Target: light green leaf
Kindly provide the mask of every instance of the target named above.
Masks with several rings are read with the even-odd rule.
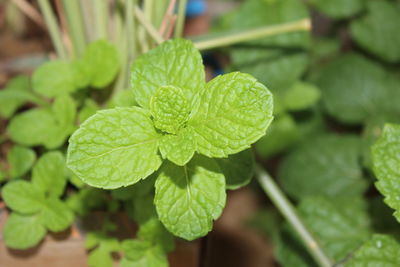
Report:
[[[69,227],[73,223],[74,217],[72,212],[66,204],[57,198],[47,198],[46,201],[40,214],[40,218],[42,223],[47,229],[51,231],[56,232],[62,231]]]
[[[311,107],[316,104],[319,99],[321,94],[318,88],[312,84],[300,81],[295,83],[292,87],[283,94],[283,98],[284,104],[287,109],[292,111],[296,111],[306,109]]]
[[[216,77],[207,84],[205,89],[200,96],[200,102],[196,111],[188,123],[193,127],[196,134],[197,151],[209,157],[224,157],[241,151],[247,148],[264,135],[266,130],[273,118],[272,113],[273,109],[272,96],[268,89],[250,75],[236,72]]]
[[[90,252],[90,253],[88,257],[88,265],[91,267],[112,267],[113,265],[113,259],[110,251],[106,247],[101,244],[100,245],[100,246],[94,250]]]
[[[400,11],[400,7],[398,3],[390,1],[368,1],[367,3],[368,13],[351,24],[351,34],[355,41],[363,48],[386,61],[394,63],[400,61],[400,36],[398,30],[400,27],[400,19],[399,15]]]
[[[168,267],[168,261],[165,252],[158,246],[154,246],[151,242],[139,240],[127,240],[123,242],[123,248],[125,255],[121,263],[121,267],[137,266],[138,267]]]
[[[42,193],[32,186],[32,184],[26,181],[22,180],[17,181],[9,182],[2,188],[2,199],[6,202],[7,206],[11,208],[12,210],[17,211],[21,213],[35,213],[41,210],[43,205],[44,200],[44,196]]]
[[[384,69],[375,63],[357,54],[351,53],[340,57],[322,68],[319,74],[316,82],[322,92],[322,100],[329,114],[333,116],[340,121],[346,123],[360,123],[372,117],[385,115],[387,109],[391,113],[397,112],[400,115],[399,106],[392,100],[399,94],[395,82],[387,73]]]
[[[100,108],[97,103],[93,100],[89,98],[88,97],[85,101],[83,106],[79,112],[78,116],[78,120],[80,124],[84,122],[87,119],[96,113]]]
[[[226,181],[226,188],[231,190],[235,190],[248,184],[251,180],[254,174],[255,159],[252,150],[248,149],[236,154],[232,155],[227,158],[215,159],[225,177]]]
[[[31,149],[21,146],[16,145],[11,148],[7,155],[7,160],[10,167],[9,172],[10,179],[11,178],[17,178],[22,176],[26,174],[31,168],[36,158],[36,156],[35,152]]]
[[[59,197],[63,194],[66,183],[66,174],[65,159],[62,153],[58,151],[46,152],[48,153],[43,154],[35,165],[32,172],[32,184],[37,188],[43,192],[47,192],[49,196]]]
[[[190,106],[186,98],[181,89],[173,86],[161,86],[150,99],[150,109],[153,119],[155,127],[164,132],[173,134],[177,134],[180,129],[184,126],[188,119],[190,111]]]
[[[182,129],[177,135],[164,135],[161,139],[159,148],[162,155],[165,158],[180,166],[185,165],[193,156],[196,150],[196,146],[193,129],[191,127],[187,127]]]
[[[125,90],[120,91],[112,97],[112,98],[108,104],[109,109],[110,108],[117,107],[129,107],[134,106],[137,104],[135,100],[134,95],[132,90],[125,89]]]
[[[301,201],[299,208],[299,214],[309,229],[313,234],[323,249],[327,252],[328,256],[337,261],[344,259],[349,254],[359,247],[365,241],[369,239],[371,233],[369,217],[366,204],[361,198],[355,197],[345,197],[332,199],[321,197],[309,197]]]
[[[364,6],[364,0],[310,0],[311,4],[317,8],[321,12],[335,19],[342,19],[350,17],[358,13],[363,10]]]
[[[175,235],[188,240],[192,240],[205,235],[211,230],[213,221],[219,217],[225,204],[226,197],[224,176],[220,172],[218,165],[211,159],[201,156],[196,156],[186,165],[182,167],[166,162],[161,171],[155,183],[156,193],[154,201],[159,218],[166,228]]]
[[[64,128],[64,132],[67,132],[72,130],[70,129],[74,127],[74,126],[76,114],[76,105],[73,99],[68,95],[63,95],[56,98],[52,106],[52,111],[58,126],[61,128]]]
[[[372,159],[374,172],[378,179],[379,180],[375,184],[380,193],[384,195],[385,199],[384,198],[385,203],[395,210],[394,216],[400,223],[400,125],[390,124],[386,124],[384,128],[382,136],[378,140],[372,148]]]
[[[386,267],[396,267],[400,265],[400,244],[398,240],[392,236],[379,234],[375,234],[369,241],[362,245],[362,247],[356,251],[349,261],[345,263],[344,267],[363,267],[367,266]]]
[[[155,130],[149,114],[143,109],[136,107],[126,107],[100,111],[84,122],[81,126],[72,136],[69,141],[67,161],[67,166],[82,180],[91,186],[109,189],[112,189],[133,184],[145,178],[158,169],[161,163],[161,159],[157,152],[160,135]]]
[[[191,103],[193,96],[204,88],[205,82],[205,74],[201,56],[197,49],[195,49],[191,41],[179,39],[166,41],[154,49],[136,59],[132,67],[131,81],[133,93],[138,104],[144,108],[149,108],[151,98],[159,87],[169,85],[175,86],[181,88],[189,103]]]
[[[150,242],[155,246],[160,246],[165,253],[173,251],[175,247],[174,238],[172,234],[167,231],[162,223],[158,219],[156,215],[154,217],[148,220],[140,226],[137,236],[138,239],[143,240]]]
[[[367,181],[363,179],[361,167],[359,163],[360,151],[360,140],[354,136],[345,136],[323,135],[306,141],[287,156],[279,167],[279,178],[282,185],[286,192],[294,198],[299,199],[309,196],[321,195],[335,197],[355,196],[363,193],[367,187]]]
[[[46,234],[46,229],[42,225],[39,219],[39,215],[21,215],[17,213],[11,213],[6,222],[4,226],[3,238],[6,246],[15,249],[27,249],[32,247],[36,245],[43,239]]]
[[[102,88],[106,86],[112,82],[116,76],[120,68],[120,62],[117,49],[113,44],[107,41],[103,40],[99,40],[90,44],[85,51],[83,59],[87,65],[88,71],[90,78],[90,85],[96,88]]]
[[[73,69],[71,64],[65,61],[56,60],[45,63],[38,68],[33,74],[32,79],[33,90],[39,94],[50,98],[58,96],[67,93],[73,92],[78,89],[76,85]]]
[[[307,67],[308,57],[306,50],[309,46],[310,36],[309,32],[293,32],[264,38],[254,41],[244,43],[232,49],[232,61],[235,68],[243,72],[249,73],[257,78],[261,83],[265,84],[274,92],[282,91],[287,89],[302,76]],[[245,31],[251,29],[291,22],[303,19],[309,16],[307,8],[303,1],[293,0],[266,1],[254,0],[246,0],[233,20],[232,31]]]

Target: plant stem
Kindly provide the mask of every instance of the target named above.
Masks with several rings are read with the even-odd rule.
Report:
[[[264,37],[276,35],[290,32],[301,31],[309,31],[311,28],[311,23],[308,18],[297,21],[276,25],[262,27],[257,29],[247,31],[228,35],[220,37],[211,38],[207,40],[195,42],[195,46],[200,50],[206,50],[214,48],[227,46],[238,43],[258,39]]]
[[[333,264],[323,251],[311,234],[307,229],[297,214],[295,209],[288,199],[268,173],[260,167],[256,165],[256,176],[264,191],[270,198],[274,204],[295,230],[303,242],[309,252],[317,263],[322,267],[328,267],[333,266]]]
[[[86,45],[86,37],[84,32],[84,28],[83,24],[82,15],[78,0],[63,0],[64,9],[65,11],[68,23],[68,27],[70,31],[70,35],[73,43],[74,51],[78,57],[82,55],[85,49]]]
[[[137,4],[137,0],[126,0],[125,9],[125,19],[127,36],[128,52],[128,59],[130,63],[134,58],[136,53],[136,45],[135,34],[136,20],[135,20],[133,12],[134,12],[134,8]]]
[[[100,39],[107,39],[108,35],[108,5],[108,0],[93,0],[94,4],[95,18],[96,22],[97,38]]]
[[[157,44],[161,44],[164,40],[162,36],[160,34],[149,21],[148,21],[143,12],[139,7],[135,6],[134,12],[136,17],[143,27],[153,39]]]
[[[182,37],[183,33],[186,12],[187,0],[179,0],[178,15],[177,22],[174,35],[175,38],[179,38]]]
[[[54,14],[48,1],[49,0],[39,0],[39,6],[42,12],[52,40],[52,42],[57,53],[59,58],[63,59],[67,59],[67,54],[66,50],[62,41],[61,32],[61,31],[57,22]]]

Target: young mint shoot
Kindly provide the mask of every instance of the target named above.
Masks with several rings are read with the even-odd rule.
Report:
[[[219,76],[207,83],[200,53],[196,50],[191,42],[181,39],[163,42],[160,46],[138,58],[133,65],[131,79],[133,95],[139,106],[121,107],[100,111],[85,121],[70,138],[67,156],[67,165],[78,177],[91,186],[108,189],[114,189],[134,184],[156,172],[155,193],[154,201],[159,219],[170,232],[189,241],[207,234],[211,230],[213,220],[219,217],[225,204],[227,183],[225,179],[232,181],[229,176],[225,177],[220,167],[228,163],[219,164],[219,158],[240,159],[228,157],[244,150],[263,136],[272,119],[272,96],[267,88],[250,75],[237,72]],[[229,188],[238,188],[234,185],[230,184]],[[238,185],[247,183],[239,180]],[[248,176],[244,174],[243,179],[247,180]]]

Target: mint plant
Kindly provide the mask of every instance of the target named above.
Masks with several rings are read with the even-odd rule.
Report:
[[[154,201],[159,218],[166,228],[175,235],[190,240],[203,236],[211,230],[213,220],[219,217],[225,204],[226,179],[229,182],[229,176],[225,177],[216,159],[226,157],[246,149],[253,143],[263,136],[272,119],[272,97],[268,89],[248,74],[234,73],[219,76],[206,84],[201,57],[190,41],[178,39],[165,42],[155,49],[137,59],[133,65],[131,79],[134,99],[141,106],[123,107],[100,111],[84,122],[70,138],[67,159],[67,165],[80,179],[92,186],[109,189],[132,185],[147,177],[158,170],[155,185],[155,197]]]

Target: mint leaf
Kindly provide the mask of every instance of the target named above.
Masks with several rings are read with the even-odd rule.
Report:
[[[35,165],[32,172],[32,184],[37,188],[43,192],[47,192],[49,196],[59,197],[63,194],[66,183],[67,182],[66,177],[65,159],[62,153],[58,151],[54,151],[52,152],[48,152],[42,155]]]
[[[100,246],[91,252],[90,253],[88,257],[88,265],[91,267],[112,267],[113,265],[113,259],[110,251],[105,247],[101,245]]]
[[[44,195],[34,187],[29,182],[21,180],[9,182],[2,188],[2,199],[6,202],[7,206],[11,208],[12,210],[17,211],[21,213],[35,213],[41,210],[43,203],[44,199]]]
[[[236,72],[216,77],[207,84],[205,89],[200,95],[199,104],[193,116],[188,123],[194,130],[196,134],[197,151],[209,157],[224,157],[241,151],[247,148],[265,134],[265,132],[272,120],[272,111],[273,109],[272,96],[268,89],[250,75]]]
[[[132,66],[131,83],[136,102],[141,106],[148,109],[150,106],[150,100],[159,87],[169,85],[181,88],[187,100],[191,103],[193,96],[198,92],[202,90],[205,84],[205,74],[200,53],[194,47],[191,41],[180,39],[175,39],[163,43],[154,49],[136,59]]]
[[[356,267],[373,266],[396,267],[400,265],[400,243],[393,236],[378,234],[376,234],[358,250],[354,254],[352,258],[344,265],[347,267]]]
[[[351,25],[351,34],[356,42],[363,48],[386,61],[394,63],[400,60],[400,37],[397,30],[400,28],[400,17],[398,16],[400,9],[398,3],[389,1],[368,1],[367,4],[368,13],[359,19],[354,21]]]
[[[168,135],[170,134],[164,135],[161,139],[159,148],[162,155],[165,158],[180,166],[185,165],[193,156],[196,150],[196,141],[194,137],[194,132],[191,127],[187,127],[182,129],[177,135]]]
[[[75,81],[73,69],[70,63],[60,60],[56,60],[45,63],[35,70],[32,77],[32,82],[33,90],[39,94],[50,98],[58,96],[63,94],[68,93],[74,92],[77,88]]]
[[[190,107],[188,101],[184,95],[181,89],[173,86],[161,86],[150,99],[150,109],[153,119],[155,127],[164,132],[168,133],[175,134],[183,127],[185,123],[188,119],[190,111]]]
[[[297,199],[301,199],[307,196],[324,195],[324,196],[341,197],[359,195],[363,193],[367,187],[367,183],[362,176],[361,166],[359,165],[360,149],[360,140],[354,136],[323,135],[307,141],[302,144],[287,156],[282,163],[279,169],[279,178],[283,187],[288,194]]]
[[[307,67],[308,61],[308,56],[306,50],[309,45],[310,34],[306,32],[293,32],[260,39],[255,41],[243,43],[239,46],[233,48],[231,54],[234,67],[240,71],[252,74],[262,83],[268,85],[269,88],[275,92],[286,90],[296,81],[302,76]],[[245,31],[251,29],[295,21],[309,17],[306,5],[302,1],[294,0],[266,1],[253,0],[243,1],[242,6],[233,20],[232,31]]]
[[[154,201],[159,218],[166,228],[175,235],[188,240],[192,240],[205,235],[211,230],[213,220],[219,217],[225,204],[226,195],[225,190],[225,180],[219,169],[217,164],[211,159],[200,156],[195,156],[187,165],[180,167],[168,162],[163,166],[155,183],[156,193]]]
[[[317,8],[321,12],[335,19],[341,19],[350,17],[358,13],[363,10],[364,6],[364,0],[310,0],[311,4]]]
[[[59,128],[63,128],[65,133],[71,133],[74,126],[76,115],[76,105],[74,100],[68,95],[63,95],[61,96],[56,98],[52,106],[52,111]]]
[[[87,98],[89,99],[86,99],[83,106],[79,112],[78,116],[78,120],[80,124],[84,122],[87,119],[96,113],[100,108],[96,102],[91,99]]]
[[[294,111],[302,110],[311,107],[316,104],[319,99],[321,94],[318,88],[312,84],[304,82],[298,81],[288,90],[283,94],[283,99],[285,107],[289,110]]]
[[[62,231],[69,227],[73,222],[74,217],[72,212],[66,204],[57,198],[48,198],[44,204],[43,208],[40,214],[40,219],[42,223],[47,229],[51,231],[56,232]]]
[[[120,62],[118,52],[115,46],[111,43],[107,41],[103,40],[99,40],[90,44],[87,48],[84,53],[83,59],[86,65],[87,70],[90,78],[90,85],[96,88],[102,88],[106,86],[112,82],[116,76],[119,70],[120,66]]]
[[[137,104],[135,100],[134,95],[132,90],[126,90],[128,89],[120,91],[116,94],[115,94],[109,102],[108,105],[109,108],[118,107],[125,107],[136,106]]]
[[[395,210],[394,216],[400,223],[400,202],[399,198],[400,192],[400,181],[399,183],[400,175],[400,125],[390,124],[386,124],[381,136],[372,148],[372,159],[374,172],[378,179],[375,185],[380,192],[385,197],[384,202]]]
[[[172,234],[168,232],[158,219],[156,215],[154,217],[146,221],[145,223],[141,224],[139,230],[137,234],[138,239],[143,240],[149,241],[155,246],[160,246],[163,251],[167,253],[173,251],[175,247],[174,238]]]
[[[254,174],[255,159],[252,150],[248,149],[236,154],[228,156],[228,158],[216,159],[218,165],[226,179],[226,188],[231,190],[235,190],[248,184],[251,180]]]
[[[369,238],[371,233],[370,226],[370,220],[366,210],[366,204],[361,198],[355,197],[346,197],[330,199],[323,197],[309,197],[301,201],[299,208],[299,214],[316,238],[323,249],[327,252],[329,256],[337,261],[342,259],[359,247],[363,242]]]
[[[168,267],[168,260],[165,254],[162,249],[158,246],[154,246],[151,242],[140,240],[125,240],[122,244],[125,255],[121,262],[121,267],[137,266],[138,267]]]
[[[21,215],[17,213],[11,213],[6,222],[4,226],[3,232],[3,236],[6,246],[15,249],[27,249],[32,247],[39,243],[43,239],[46,234],[46,229],[42,225],[39,219],[39,215]]]
[[[67,166],[82,180],[91,186],[112,189],[133,184],[145,178],[158,169],[161,163],[161,159],[157,153],[160,135],[155,131],[149,112],[137,107],[126,107],[100,111],[84,122],[81,126],[70,138],[69,143],[67,161]]]
[[[33,164],[36,158],[36,155],[34,151],[28,148],[21,146],[16,145],[11,148],[7,155],[7,159],[9,166],[10,164],[9,174],[10,178],[16,178],[20,177],[24,175],[29,171]]]
[[[394,114],[400,114],[399,107],[392,99],[399,94],[395,82],[382,67],[358,54],[351,53],[340,57],[323,67],[316,79],[317,84],[322,92],[322,100],[328,113],[340,121],[346,123],[360,123],[372,117]]]

